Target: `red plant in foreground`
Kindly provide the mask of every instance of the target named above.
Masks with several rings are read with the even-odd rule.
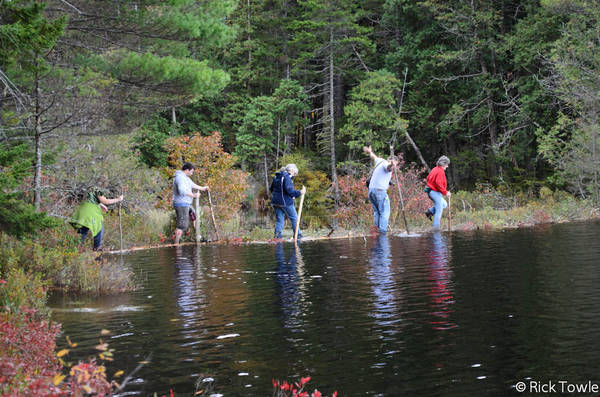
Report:
[[[316,389],[311,394],[303,389],[310,380],[310,376],[307,377],[302,377],[299,382],[289,383],[286,381],[281,382],[281,381],[273,379],[272,382],[274,390],[273,392],[273,396],[278,397],[323,397],[322,393]],[[332,397],[337,397],[337,391],[333,392]]]
[[[61,374],[64,364],[61,358],[67,354],[70,350],[64,349],[55,354],[55,339],[60,331],[60,325],[39,317],[35,310],[22,308],[19,313],[4,312],[0,314],[0,396],[78,396],[90,394],[98,396],[111,394],[114,386],[106,380],[105,366],[97,365],[94,359],[84,362],[80,362],[71,368],[69,378]],[[67,338],[71,347],[77,346],[71,343]]]

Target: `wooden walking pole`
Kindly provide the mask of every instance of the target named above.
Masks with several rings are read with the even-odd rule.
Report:
[[[196,197],[195,198],[195,214],[196,218],[194,222],[194,225],[196,233],[196,243],[199,243],[201,240],[201,236],[199,228],[200,224],[199,207],[199,196],[198,196]]]
[[[451,196],[448,196],[448,231],[451,231]]]
[[[300,221],[302,212],[303,204],[305,193],[305,188],[303,185],[303,189],[301,195],[298,213],[295,230],[294,233],[294,242],[296,242],[299,229]]]
[[[401,209],[405,226],[407,235],[410,234],[406,217],[405,212],[403,198],[399,182],[398,173],[398,169],[395,170],[395,174],[396,184],[398,189],[401,206]]]
[[[220,238],[217,227],[215,218],[214,213],[211,197],[210,192],[210,190],[207,190],[209,202],[209,205],[211,210],[211,214],[213,225],[215,229],[216,237],[217,235],[217,240],[220,240]]]
[[[123,237],[122,230],[121,211],[121,201],[119,201],[118,213],[119,217],[119,223],[120,241],[120,252],[122,255],[123,251]],[[123,187],[121,187],[121,192],[123,195]]]

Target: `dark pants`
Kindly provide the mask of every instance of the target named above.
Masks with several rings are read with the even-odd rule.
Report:
[[[103,227],[102,225],[101,228],[99,232],[93,239],[93,249],[96,250],[100,247],[102,243]],[[82,227],[78,229],[78,233],[81,234],[81,245],[83,245],[85,239],[90,230],[90,229],[86,227]]]

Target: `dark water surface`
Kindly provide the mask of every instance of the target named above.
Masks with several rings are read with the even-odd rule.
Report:
[[[133,293],[107,297],[52,297],[53,319],[63,324],[64,334],[79,343],[70,360],[90,356],[103,328],[113,332],[103,338],[115,351],[115,362],[107,363],[109,375],[122,368],[127,374],[151,354],[150,362],[139,371],[122,395],[163,395],[172,389],[179,395],[193,395],[198,379],[214,378],[215,392],[227,396],[271,396],[271,378],[296,380],[301,376],[311,376],[310,385],[330,395],[336,389],[344,396],[455,396],[516,395],[516,382],[600,382],[600,223],[592,222],[507,231],[428,234],[417,238],[385,237],[303,242],[296,251],[293,244],[185,247],[146,251],[123,256],[139,278],[144,289]]]

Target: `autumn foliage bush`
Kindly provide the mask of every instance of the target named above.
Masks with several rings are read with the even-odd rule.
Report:
[[[389,187],[388,194],[390,198],[391,214],[390,220],[394,222],[397,218],[401,208],[399,186],[401,191],[405,212],[408,218],[423,217],[423,213],[430,205],[430,200],[424,192],[425,182],[423,176],[427,172],[413,163],[407,164],[400,158],[399,171],[393,175],[391,180],[394,185]],[[340,226],[349,229],[359,228],[364,229],[372,223],[372,208],[368,198],[368,189],[366,183],[367,175],[358,176],[346,175],[338,179],[340,195],[339,207],[335,215],[338,220]]]
[[[210,135],[204,136],[199,133],[189,136],[175,137],[167,140],[166,146],[168,153],[167,162],[168,166],[162,170],[167,177],[172,178],[176,170],[180,170],[184,162],[191,162],[196,167],[192,179],[198,185],[209,185],[211,198],[216,218],[220,221],[229,220],[239,212],[249,186],[247,182],[248,174],[240,169],[235,169],[236,157],[224,151],[221,142],[221,136],[218,132],[214,132]],[[170,183],[163,193],[164,200],[162,206],[170,209],[172,198],[172,187]],[[200,201],[202,206],[209,205],[207,194],[202,192]],[[207,218],[204,222],[210,222]]]
[[[22,309],[19,313],[5,312],[0,312],[0,396],[82,396],[91,394],[100,396],[112,394],[113,386],[106,378],[105,367],[97,364],[95,360],[91,359],[87,362],[80,362],[71,368],[68,377],[62,374],[64,363],[60,357],[63,353],[55,353],[55,340],[60,332],[60,325],[40,317],[34,309]],[[6,288],[1,284],[0,288]]]

